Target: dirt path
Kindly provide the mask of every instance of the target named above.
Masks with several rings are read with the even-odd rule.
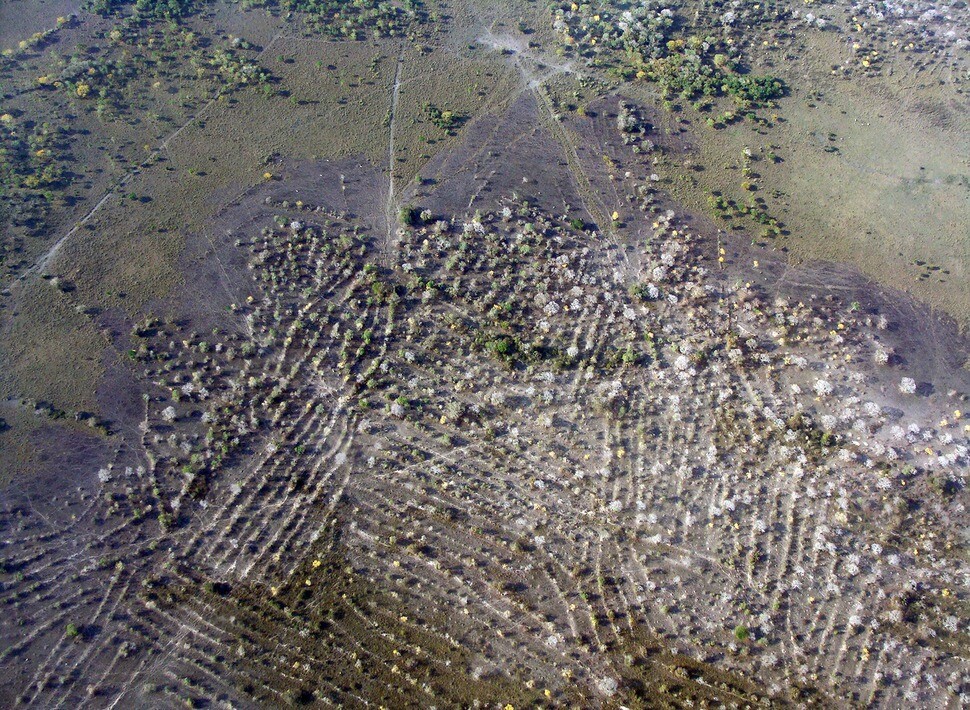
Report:
[[[395,178],[394,174],[395,158],[395,133],[401,84],[401,74],[404,58],[404,49],[402,46],[397,60],[391,100],[388,138],[388,191],[385,208],[385,216],[387,228],[382,257],[385,266],[391,265],[394,226],[396,222],[395,207]]]
[[[65,243],[99,211],[117,193],[145,168],[151,165],[168,146],[176,138],[187,128],[201,117],[218,101],[219,93],[216,93],[202,108],[165,138],[152,153],[149,157],[123,176],[100,198],[98,202],[46,251],[38,259],[35,264],[26,270],[17,280],[23,281],[33,274],[43,273],[51,259],[55,257]],[[274,44],[281,37],[281,33],[277,33],[256,56],[261,58]]]
[[[562,62],[532,50],[527,43],[507,35],[496,35],[491,26],[486,27],[483,22],[484,34],[479,37],[478,41],[494,50],[508,54],[512,63],[522,77],[523,85],[518,93],[529,90],[535,97],[538,105],[545,109],[545,124],[551,135],[562,148],[583,207],[606,237],[617,246],[625,267],[629,272],[631,264],[617,237],[612,224],[611,211],[595,191],[580,158],[577,142],[557,116],[555,108],[545,86],[550,80],[562,74],[578,74],[571,61]]]
[[[20,276],[20,281],[35,273],[43,272],[51,258],[55,256],[65,242],[70,238],[99,211],[104,204],[140,170],[140,166],[126,175],[99,200],[72,228],[55,242],[40,258],[37,262]]]

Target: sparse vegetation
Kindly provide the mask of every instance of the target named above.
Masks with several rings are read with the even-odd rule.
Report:
[[[831,210],[868,190],[865,210],[890,209],[898,181],[920,205],[964,184],[927,149],[925,179],[858,152],[859,125],[888,120],[845,99],[843,80],[904,75],[907,110],[959,84],[955,10],[895,19],[874,7],[602,1],[511,4],[308,0],[97,0],[76,19],[44,20],[45,4],[22,8],[34,28],[0,60],[0,218],[6,258],[0,300],[0,471],[9,478],[0,518],[1,696],[9,706],[731,707],[945,707],[964,702],[967,686],[966,554],[967,385],[960,334],[921,305],[836,264],[803,264],[789,246],[816,238],[802,229],[806,157],[860,185]],[[933,81],[883,50],[893,36],[919,39]],[[919,258],[920,280],[944,278],[947,265]],[[958,115],[932,104],[940,132]],[[864,259],[894,258],[874,240]]]

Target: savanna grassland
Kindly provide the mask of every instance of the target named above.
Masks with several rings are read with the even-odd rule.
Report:
[[[964,707],[970,697],[967,529],[970,182],[966,3],[427,0],[94,0],[88,3],[0,0],[0,649],[0,704],[6,707]]]

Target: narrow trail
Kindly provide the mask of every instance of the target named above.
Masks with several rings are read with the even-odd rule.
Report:
[[[217,92],[204,106],[160,142],[157,148],[144,160],[124,175],[112,186],[106,192],[93,207],[78,220],[68,231],[55,241],[47,251],[42,254],[34,264],[18,277],[17,281],[23,281],[32,275],[44,272],[51,259],[55,257],[66,242],[71,238],[114,196],[145,168],[149,167],[170,144],[176,138],[196,121],[200,119],[219,99],[220,92]],[[283,34],[278,32],[256,56],[257,60],[264,55]]]
[[[106,193],[81,219],[77,221],[71,229],[62,236],[39,258],[37,262],[20,276],[18,280],[23,280],[35,273],[40,273],[44,271],[51,258],[55,256],[65,242],[69,239],[96,214],[111,197],[115,195],[118,190],[128,183],[133,176],[139,172],[140,166],[127,174]]]
[[[562,148],[571,174],[575,181],[578,193],[584,208],[591,216],[601,232],[615,245],[622,260],[622,265],[629,274],[635,271],[613,227],[610,211],[594,187],[581,159],[577,142],[570,134],[569,130],[558,118],[551,99],[546,91],[542,81],[533,80],[529,85],[537,100],[546,110],[547,116],[546,125],[551,135]]]
[[[582,205],[601,231],[618,249],[623,261],[622,265],[628,272],[632,270],[630,262],[613,228],[609,210],[594,188],[580,157],[577,142],[557,117],[554,105],[546,90],[546,83],[560,74],[579,74],[570,61],[563,63],[534,52],[509,38],[496,35],[489,25],[477,40],[497,51],[512,52],[511,61],[522,77],[523,85],[517,94],[528,90],[533,94],[538,105],[544,109],[546,128],[561,148],[575,182]]]
[[[388,191],[385,208],[385,213],[387,231],[384,245],[382,258],[385,266],[390,266],[395,222],[395,178],[394,174],[395,156],[395,134],[397,115],[401,84],[401,74],[404,58],[404,47],[402,47],[397,59],[390,111],[388,143]]]

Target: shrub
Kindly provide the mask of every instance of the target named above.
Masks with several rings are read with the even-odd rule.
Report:
[[[507,358],[512,356],[515,351],[515,344],[513,340],[506,336],[501,336],[490,341],[486,345],[487,349],[492,353],[500,357]]]
[[[424,106],[425,112],[432,124],[445,131],[450,135],[453,135],[456,128],[460,126],[462,119],[453,112],[449,110],[443,110],[427,102]]]
[[[407,226],[415,226],[418,218],[418,213],[416,209],[409,205],[402,205],[399,211],[399,219],[402,225]]]

